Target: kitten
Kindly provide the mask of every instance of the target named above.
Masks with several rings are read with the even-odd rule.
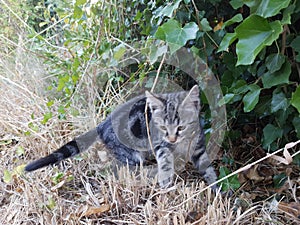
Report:
[[[208,184],[215,182],[217,177],[205,150],[205,144],[204,133],[200,126],[199,119],[200,102],[199,97],[199,90],[197,84],[188,92],[179,92],[164,94],[154,94],[146,91],[145,95],[136,97],[121,105],[113,112],[101,123],[97,127],[74,139],[44,158],[39,159],[29,164],[25,167],[25,171],[32,171],[51,164],[54,164],[66,158],[74,156],[87,149],[98,140],[102,141],[118,161],[134,166],[143,164],[147,165],[150,160],[155,157],[157,163],[158,179],[160,187],[167,187],[171,185],[175,171],[182,169],[187,161],[191,161],[205,179]]]

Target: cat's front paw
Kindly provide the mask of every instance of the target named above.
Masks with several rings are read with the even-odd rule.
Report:
[[[213,185],[209,188],[211,188],[214,193],[215,191],[215,193],[219,191],[220,187],[216,184]]]

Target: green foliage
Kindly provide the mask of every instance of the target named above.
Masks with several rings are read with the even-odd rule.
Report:
[[[73,180],[74,178],[72,174],[66,174],[62,172],[59,172],[55,174],[51,177],[51,179],[54,185],[58,185],[60,183],[69,182]]]
[[[282,0],[271,0],[263,1],[256,0],[252,1],[243,1],[250,9],[251,14],[254,14],[259,15],[265,18],[271,17],[276,15],[277,14],[283,9],[287,8],[290,2],[290,0],[280,1]]]
[[[249,65],[253,63],[256,57],[262,50],[266,46],[270,45],[277,39],[279,35],[282,31],[282,27],[279,21],[276,21],[269,23],[267,19],[264,18],[257,15],[251,15],[243,21],[240,25],[235,28],[235,33],[228,33],[226,38],[225,38],[223,43],[221,42],[220,46],[222,47],[219,51],[227,49],[229,45],[238,39],[236,46],[236,51],[238,58],[237,65]]]
[[[275,174],[273,178],[274,188],[278,188],[282,187],[287,179],[287,178],[286,174],[282,173],[281,173],[277,175],[276,176]]]
[[[279,92],[276,88],[275,91],[273,93],[271,104],[271,112],[274,113],[280,110],[280,109],[285,110],[287,109],[289,105],[288,100],[285,95],[284,93],[279,90]]]
[[[3,181],[6,183],[10,183],[12,181],[13,177],[12,172],[8,171],[9,170],[4,170],[3,175]]]
[[[273,73],[272,73],[269,71],[268,71],[262,75],[262,82],[264,87],[266,88],[270,88],[274,86],[277,86],[281,84],[288,84],[289,82],[289,77],[291,73],[291,66],[289,62],[285,62],[287,63],[284,63],[280,70],[276,71]]]
[[[24,171],[24,169],[25,165],[21,165],[16,167],[11,171],[5,169],[3,172],[3,176],[2,178],[4,182],[8,184],[12,182],[15,177],[18,177],[23,175]]]
[[[179,0],[171,2],[155,1],[100,1],[78,0],[74,1],[57,1],[48,5],[28,3],[29,7],[34,5],[33,12],[39,16],[28,15],[28,20],[33,27],[40,26],[39,34],[31,34],[37,44],[35,50],[40,54],[44,54],[50,72],[55,78],[49,90],[53,95],[48,104],[49,112],[54,98],[60,98],[63,103],[57,114],[62,119],[75,110],[69,108],[68,100],[72,97],[76,97],[76,89],[82,77],[86,75],[87,69],[92,66],[103,67],[119,65],[126,54],[127,45],[136,46],[137,41],[142,46],[147,46],[141,51],[149,60],[148,65],[143,62],[134,69],[128,68],[131,81],[143,80],[147,72],[158,67],[156,60],[167,51],[174,52],[182,47],[187,47],[198,54],[204,60],[220,81],[224,96],[223,100],[219,104],[226,104],[228,116],[236,122],[229,124],[231,130],[240,130],[233,124],[252,124],[257,127],[255,135],[265,149],[273,150],[283,146],[286,142],[295,141],[300,135],[300,90],[298,86],[300,74],[299,64],[300,60],[300,36],[299,32],[300,16],[300,1],[288,1],[272,0],[265,1],[253,0],[231,0],[185,1]],[[126,82],[128,78],[116,73],[98,75],[100,79],[107,77],[116,83]],[[166,73],[172,71],[174,80],[181,80],[177,73],[165,66]],[[44,116],[43,124],[53,116],[50,112]],[[42,22],[37,22],[36,18],[43,18]],[[36,129],[34,124],[29,126],[32,130]],[[147,83],[151,86],[151,78]],[[208,107],[204,101],[204,109]]]
[[[299,85],[294,93],[292,93],[292,95],[291,104],[297,109],[300,114],[300,87]]]
[[[50,209],[50,211],[55,209],[56,205],[56,204],[55,200],[51,197],[49,195],[48,200],[45,205],[46,206],[49,211]]]
[[[275,125],[269,124],[268,125],[264,127],[263,131],[264,137],[263,142],[263,146],[264,148],[268,148],[273,142],[279,138],[281,138],[283,134],[283,130],[278,127],[273,126]]]
[[[270,55],[266,57],[266,66],[269,72],[272,73],[276,72],[276,71],[280,70],[280,69],[284,63],[285,61],[285,57],[281,54],[277,53],[279,54],[270,54]]]
[[[185,43],[189,40],[195,39],[197,34],[198,28],[197,24],[193,22],[189,23],[188,23],[182,28],[180,23],[175,20],[171,19],[158,28],[154,36],[156,38],[167,42],[170,48],[170,50],[171,54],[172,54],[180,48],[185,45]]]
[[[16,154],[17,156],[21,156],[24,155],[25,152],[23,147],[22,146],[18,146],[16,150]]]
[[[252,111],[258,102],[260,93],[261,90],[259,86],[255,84],[252,84],[247,86],[249,90],[250,91],[246,93],[243,98],[244,108],[244,112],[248,112]]]
[[[299,62],[300,62],[300,36],[298,36],[291,42],[291,46],[295,51],[296,53],[297,51],[296,61]]]
[[[220,183],[222,186],[222,191],[235,190],[239,188],[240,186],[240,184],[236,173],[235,175],[231,176],[220,182]],[[226,167],[220,167],[219,170],[220,175],[219,175],[218,179],[224,178],[225,177],[230,174],[230,170]]]
[[[293,159],[293,163],[299,166],[300,168],[300,154],[296,155]]]

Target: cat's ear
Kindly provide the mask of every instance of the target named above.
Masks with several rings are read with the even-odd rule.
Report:
[[[164,105],[162,101],[153,94],[147,91],[145,93],[147,103],[153,113],[156,109],[163,108]]]
[[[187,95],[183,101],[181,105],[184,106],[185,109],[195,109],[195,106],[197,110],[200,110],[200,102],[199,93],[199,89],[198,85],[194,85],[190,91],[189,91]]]

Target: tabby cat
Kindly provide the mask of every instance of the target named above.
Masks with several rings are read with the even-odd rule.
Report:
[[[132,165],[146,165],[155,157],[157,165],[158,180],[160,187],[167,187],[171,185],[175,171],[181,170],[187,161],[191,161],[204,178],[208,184],[215,182],[217,177],[205,150],[205,143],[204,134],[200,126],[199,119],[200,102],[199,97],[199,90],[196,84],[190,91],[186,91],[164,94],[154,94],[146,91],[144,95],[136,97],[125,103],[120,106],[95,128],[69,142],[51,154],[45,157],[32,162],[25,167],[25,171],[32,171],[51,164],[54,164],[64,159],[78,154],[83,151],[88,149],[92,144],[98,140],[102,141],[110,151],[115,158],[122,163]]]

